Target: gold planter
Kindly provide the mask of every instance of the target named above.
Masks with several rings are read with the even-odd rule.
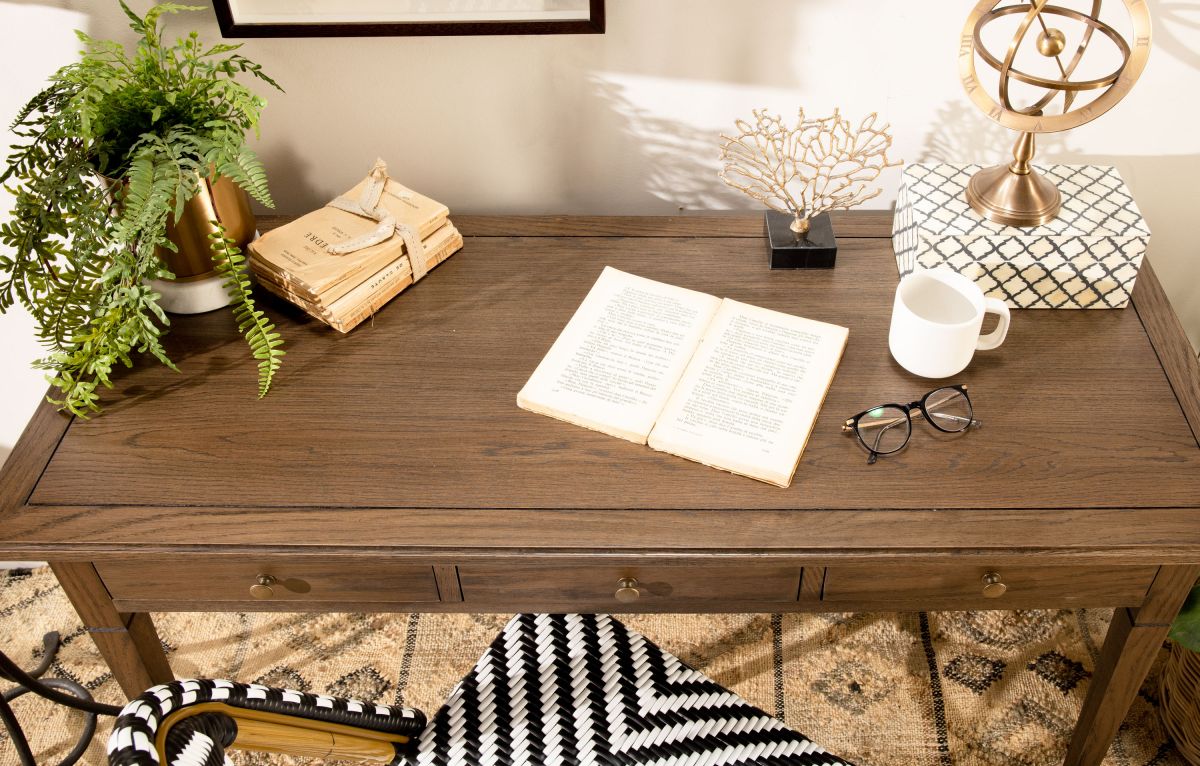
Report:
[[[1200,653],[1193,652],[1172,641],[1169,655],[1163,666],[1160,685],[1160,711],[1165,727],[1183,758],[1189,763],[1200,766]]]
[[[253,239],[255,232],[255,218],[250,207],[248,196],[242,188],[228,178],[220,177],[213,181],[202,178],[199,193],[184,205],[182,216],[176,221],[169,215],[166,236],[178,249],[177,253],[161,247],[158,254],[174,276],[173,282],[192,282],[216,276],[211,257],[211,234],[216,230],[211,221],[219,221],[225,229],[227,236],[243,249]]]

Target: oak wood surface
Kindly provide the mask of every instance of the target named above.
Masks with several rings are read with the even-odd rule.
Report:
[[[1155,274],[1149,260],[1145,260],[1133,291],[1133,304],[1156,351],[1165,373],[1179,400],[1181,407],[1195,437],[1200,441],[1200,361],[1194,353],[1179,319],[1171,308],[1166,294],[1157,278],[1142,278]]]
[[[981,563],[974,565],[910,565],[899,571],[868,565],[851,564],[832,566],[827,569],[823,589],[823,600],[832,609],[842,602],[876,605],[881,608],[962,609],[976,608],[1013,609],[1113,606],[1137,606],[1142,604],[1158,570],[1155,566],[1118,567],[1046,566],[1042,565],[1008,566]],[[983,576],[989,573],[999,574],[1007,591],[992,599],[983,595]]]
[[[807,603],[816,603],[820,602],[827,572],[827,567],[811,565],[803,566],[799,601]]]
[[[599,236],[653,238],[659,237],[752,238],[761,239],[764,235],[763,216],[730,213],[721,215],[657,216],[567,216],[563,215],[517,216],[477,215],[453,216],[453,222],[466,237],[558,237]],[[892,211],[878,210],[874,211],[835,211],[830,215],[838,237],[891,238]],[[258,219],[260,230],[266,231],[290,220],[289,216],[263,216]]]
[[[739,564],[702,563],[670,566],[638,564],[589,564],[569,566],[539,561],[520,560],[483,564],[463,564],[458,568],[464,604],[470,608],[485,610],[488,604],[505,606],[513,602],[617,604],[614,594],[622,577],[635,579],[639,596],[635,605],[653,608],[655,602],[666,601],[678,604],[712,601],[762,601],[781,602],[796,601],[799,590],[801,567],[765,562],[749,567]]]
[[[166,683],[174,679],[174,674],[166,658],[162,641],[158,634],[152,617],[149,613],[130,610],[122,612],[127,615],[126,633],[129,642],[120,644],[117,651],[126,657],[136,658],[139,664],[146,669],[153,684]],[[93,633],[94,640],[100,634]]]
[[[1154,300],[1137,311],[1018,311],[1008,344],[978,359],[966,373],[985,429],[954,439],[920,428],[907,452],[868,467],[856,444],[836,431],[839,419],[872,403],[915,396],[931,385],[899,370],[886,353],[886,326],[894,280],[886,216],[847,216],[866,238],[844,239],[839,267],[827,272],[769,272],[756,217],[571,219],[560,217],[455,219],[472,238],[465,250],[351,336],[338,338],[279,303],[291,345],[281,386],[261,403],[248,394],[242,345],[223,315],[179,318],[172,336],[182,376],[148,365],[124,377],[105,417],[73,424],[28,506],[2,514],[0,548],[16,554],[94,557],[110,550],[209,550],[223,545],[332,552],[393,545],[418,550],[507,547],[596,550],[596,541],[627,550],[739,548],[796,552],[1022,550],[1193,562],[1200,547],[1200,452],[1142,323],[1157,322],[1178,347],[1167,305]],[[851,343],[793,487],[784,492],[518,410],[512,399],[603,265],[614,260],[630,270],[851,326]],[[394,393],[415,379],[420,405],[396,406]],[[1161,294],[1149,269],[1139,281],[1139,296]],[[618,525],[612,511],[641,509]],[[252,510],[255,524],[231,523]],[[607,236],[562,237],[573,231]],[[713,238],[713,229],[740,236]]]
[[[166,659],[150,616],[143,613],[127,613],[118,610],[91,564],[51,562],[52,570],[124,693],[131,699],[153,685],[173,680],[173,674]]]
[[[1191,566],[1164,566],[1160,568],[1151,585],[1143,605],[1131,613],[1136,626],[1169,626],[1200,577],[1200,566]]]
[[[323,603],[349,601],[423,602],[440,600],[432,566],[410,565],[366,559],[349,566],[344,561],[319,558],[259,560],[245,557],[234,561],[178,561],[155,564],[141,559],[95,563],[96,569],[113,599],[154,598],[168,594],[181,600],[252,600],[249,588],[257,583],[260,574],[275,577],[270,600],[285,602],[306,601]]]
[[[44,399],[39,405],[0,470],[0,518],[16,514],[27,501],[73,418],[58,412],[56,407]]]
[[[1069,744],[1064,766],[1091,766],[1102,761],[1117,730],[1123,721],[1129,706],[1141,685],[1168,631],[1165,626],[1139,627],[1133,626],[1128,609],[1116,609],[1090,682],[1089,694],[1085,698],[1080,717]],[[1091,693],[1096,688],[1103,689],[1104,694]]]
[[[1169,621],[1178,611],[1200,573],[1199,566],[1164,566],[1158,571],[1141,609],[1116,609],[1094,670],[1078,721],[1070,742],[1065,760],[1066,766],[1090,766],[1100,763],[1124,720],[1130,703],[1138,692],[1169,631]]]
[[[351,558],[394,556],[399,551],[418,556],[505,556],[512,550],[535,550],[540,555],[702,554],[720,556],[737,552],[799,557],[828,563],[830,558],[870,561],[889,560],[902,553],[914,561],[936,562],[969,557],[1004,563],[1030,556],[1047,563],[1186,563],[1200,560],[1200,510],[1192,508],[1083,508],[884,510],[777,510],[773,511],[675,510],[643,511],[473,508],[464,520],[462,508],[255,508],[256,524],[245,525],[246,508],[206,507],[201,514],[180,506],[28,506],[0,526],[4,554],[87,561],[129,558],[129,554],[174,556],[184,554],[220,555],[227,550],[254,556],[336,555]],[[613,523],[624,515],[628,523]]]
[[[457,567],[451,564],[441,564],[433,567],[439,595],[439,601],[449,603],[462,602],[463,598]]]
[[[760,237],[678,237],[588,236],[473,236],[463,251],[357,331],[341,339],[267,298],[289,339],[287,365],[272,395],[255,402],[241,343],[221,313],[177,319],[170,341],[184,374],[146,365],[121,378],[105,416],[71,426],[24,511],[0,544],[67,544],[82,537],[120,545],[150,539],[161,545],[190,544],[245,509],[256,509],[256,522],[241,543],[363,545],[408,539],[410,518],[426,510],[441,520],[428,529],[434,546],[461,541],[453,531],[507,522],[509,512],[566,513],[562,534],[542,544],[595,546],[596,528],[569,529],[578,509],[642,509],[637,523],[615,533],[627,546],[676,547],[695,532],[685,513],[782,511],[774,522],[809,530],[798,512],[834,510],[832,527],[855,524],[856,514],[935,509],[1026,513],[1034,524],[1009,531],[1003,546],[1040,548],[1074,537],[1087,545],[1125,545],[1127,538],[1095,525],[1091,535],[1072,526],[1096,513],[1120,509],[1122,530],[1145,528],[1130,515],[1167,517],[1185,536],[1129,543],[1195,545],[1200,488],[1200,452],[1136,311],[1020,311],[1002,349],[981,355],[958,380],[969,383],[984,429],[953,438],[919,428],[908,451],[868,467],[859,447],[837,430],[841,419],[874,403],[914,398],[932,385],[900,370],[886,352],[886,331],[896,273],[887,238],[844,238],[838,267],[828,271],[770,272]],[[513,398],[605,264],[701,290],[849,326],[850,345],[791,489],[778,490],[519,410]],[[760,533],[739,535],[745,545],[824,547],[816,534],[781,536],[766,516],[731,523]],[[933,531],[906,517],[908,534],[890,540],[920,548]],[[344,525],[345,508],[376,509]],[[740,220],[682,218],[679,231],[712,221]],[[651,225],[636,219],[613,224],[618,231]],[[659,514],[670,534],[653,534]],[[513,539],[490,535],[493,545],[515,544]]]

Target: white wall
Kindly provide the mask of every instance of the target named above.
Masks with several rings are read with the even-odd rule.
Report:
[[[46,78],[61,65],[74,59],[79,48],[73,29],[89,29],[89,19],[86,13],[58,7],[0,2],[0,70],[3,74],[3,85],[0,89],[0,125],[6,127],[27,99],[38,91]],[[18,306],[0,317],[0,465],[4,460],[47,389],[43,372],[31,368],[31,362],[43,355],[34,337],[34,327],[31,317]],[[11,195],[0,188],[0,220],[5,220],[11,204]],[[8,148],[16,139],[5,129],[0,140],[0,155],[7,156]]]
[[[955,74],[958,35],[971,2],[904,3],[865,0],[608,0],[608,33],[602,36],[247,40],[244,52],[282,82],[288,93],[270,95],[259,150],[267,163],[280,210],[297,214],[320,204],[362,176],[377,155],[388,159],[394,176],[464,212],[654,214],[751,205],[716,181],[717,134],[754,107],[766,106],[790,116],[801,103],[816,115],[840,106],[849,116],[877,111],[892,122],[896,158],[994,162],[1006,154],[1013,138],[973,109]],[[1092,124],[1042,142],[1042,160],[1115,163],[1130,184],[1154,232],[1151,258],[1195,344],[1200,342],[1200,263],[1197,259],[1200,161],[1200,104],[1200,1],[1150,0],[1157,43],[1146,72],[1125,103]],[[57,3],[0,3],[0,64],[8,75],[1,104],[4,119],[54,65],[67,61],[74,46],[62,46],[70,25],[86,25],[96,37],[127,34],[115,0],[81,0]],[[13,442],[44,384],[26,365],[37,352],[27,341],[29,326],[18,316],[1,317],[0,448]],[[219,36],[211,11],[174,23],[195,26],[209,39]],[[870,204],[888,207],[894,200],[898,175],[893,170],[883,180],[884,193]],[[82,14],[47,10],[56,5]]]

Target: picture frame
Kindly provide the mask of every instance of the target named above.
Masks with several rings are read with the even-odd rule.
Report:
[[[222,35],[227,38],[272,37],[446,36],[467,35],[594,34],[603,34],[605,30],[605,0],[308,0],[300,4],[294,0],[212,0]]]

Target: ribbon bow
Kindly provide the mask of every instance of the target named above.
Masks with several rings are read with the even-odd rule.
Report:
[[[367,183],[357,201],[341,195],[329,202],[327,206],[377,221],[378,225],[372,231],[337,244],[327,246],[326,251],[332,255],[341,255],[355,252],[385,241],[398,234],[404,240],[414,282],[422,278],[428,271],[424,249],[418,234],[410,225],[397,221],[395,217],[380,201],[388,181],[387,164],[381,159],[377,159],[369,174]],[[402,194],[401,199],[411,198],[411,194]]]

